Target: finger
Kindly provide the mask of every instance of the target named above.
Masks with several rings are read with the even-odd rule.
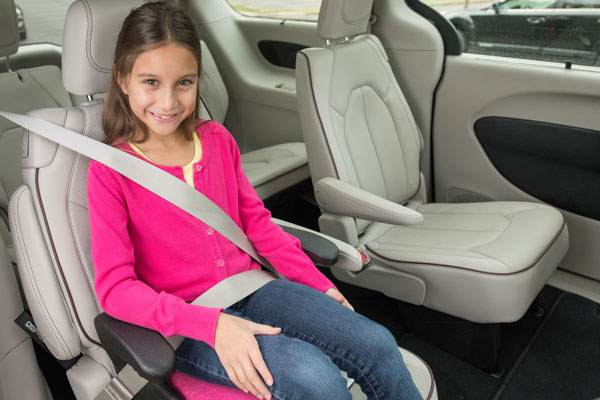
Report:
[[[253,334],[256,335],[262,335],[260,334],[269,335],[277,335],[282,332],[280,327],[276,328],[268,325],[260,324],[254,324],[253,330]]]
[[[330,294],[331,297],[337,301],[341,303],[342,303],[346,300],[344,296],[339,292],[334,292]]]
[[[256,369],[251,359],[246,359],[243,365],[245,373],[249,383],[253,388],[255,390],[263,397],[270,400],[271,395],[268,389],[258,374]]]
[[[249,354],[251,360],[253,364],[256,369],[268,386],[273,386],[273,378],[267,366],[257,345],[256,348],[250,349]]]
[[[226,371],[229,378],[235,386],[246,393],[248,393],[248,390],[244,388],[237,377],[237,376],[233,368],[229,367],[224,367]]]
[[[351,310],[351,311],[355,311],[354,307],[346,300],[345,300],[343,304],[345,306]]]
[[[242,387],[247,394],[249,392],[260,399],[262,399],[262,395],[260,393],[252,384],[249,380],[246,374],[246,369],[243,363],[238,363],[234,368],[235,372]]]

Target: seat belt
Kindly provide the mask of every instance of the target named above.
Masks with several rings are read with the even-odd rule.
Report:
[[[111,168],[202,221],[229,240],[259,263],[268,269],[271,273],[261,270],[252,270],[231,276],[213,286],[196,299],[190,304],[208,307],[227,308],[251,294],[272,280],[282,277],[268,261],[258,254],[248,238],[229,215],[207,197],[184,182],[163,170],[113,147],[42,119],[23,115],[0,111],[0,115],[30,131],[42,137],[99,162]],[[112,380],[96,398],[96,400],[129,400],[144,387],[147,382],[130,365],[126,365]],[[174,336],[166,339],[175,350],[185,338],[178,336]]]
[[[245,234],[233,220],[217,205],[201,193],[176,177],[146,162],[113,147],[42,119],[23,115],[0,111],[0,115],[38,135],[101,163],[107,166],[192,215],[214,229],[272,272],[279,275],[269,262],[259,255]]]

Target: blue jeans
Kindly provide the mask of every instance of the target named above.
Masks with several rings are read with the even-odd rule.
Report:
[[[363,316],[348,309],[327,295],[309,287],[286,280],[280,279],[271,282],[243,300],[228,308],[226,312],[259,323],[282,328],[282,333],[276,336],[262,335],[256,336],[263,357],[274,379],[274,384],[269,389],[276,400],[320,399],[337,400],[350,400],[351,396],[347,389],[346,381],[340,374],[339,368],[346,371],[350,377],[354,378],[369,399],[422,399],[409,374],[399,351],[394,337],[387,329]],[[178,370],[199,379],[226,386],[235,387],[220,362],[214,349],[204,342],[186,339],[176,352]]]

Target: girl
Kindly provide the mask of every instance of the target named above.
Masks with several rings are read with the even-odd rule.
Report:
[[[212,229],[168,202],[97,162],[89,163],[88,194],[96,291],[102,308],[114,317],[159,331],[167,336],[178,335],[187,337],[176,352],[178,370],[203,380],[239,388],[261,399],[351,399],[339,367],[349,373],[371,399],[412,399],[420,396],[407,371],[392,335],[384,328],[354,312],[349,303],[330,281],[317,270],[301,249],[298,242],[270,221],[270,217],[241,168],[239,151],[231,135],[220,124],[210,121],[198,123],[198,82],[201,70],[199,40],[193,24],[184,13],[163,3],[149,3],[132,11],[123,24],[116,46],[114,67],[103,116],[103,125],[107,142],[176,176],[203,193],[223,209],[245,232],[260,253],[289,280],[275,280],[226,310],[194,306],[187,303],[224,278],[260,266],[245,253]]]

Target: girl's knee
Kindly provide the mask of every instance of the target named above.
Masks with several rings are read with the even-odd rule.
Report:
[[[341,372],[329,357],[316,347],[297,339],[287,338],[281,334],[277,337],[264,337],[258,336],[259,342],[281,342],[262,353],[274,379],[274,384],[271,388],[275,398],[287,400],[314,399],[350,400],[351,398],[347,389],[346,379],[341,376]]]
[[[366,352],[376,357],[380,357],[390,353],[391,352],[398,352],[398,346],[395,338],[388,329],[377,323],[370,321],[368,325],[363,331],[361,336],[363,348]]]
[[[309,363],[294,364],[293,368],[287,376],[274,383],[273,392],[276,398],[289,399],[320,399],[343,400],[350,400],[351,396],[347,388],[347,380],[342,376],[340,371],[326,355],[324,360],[314,360]]]

